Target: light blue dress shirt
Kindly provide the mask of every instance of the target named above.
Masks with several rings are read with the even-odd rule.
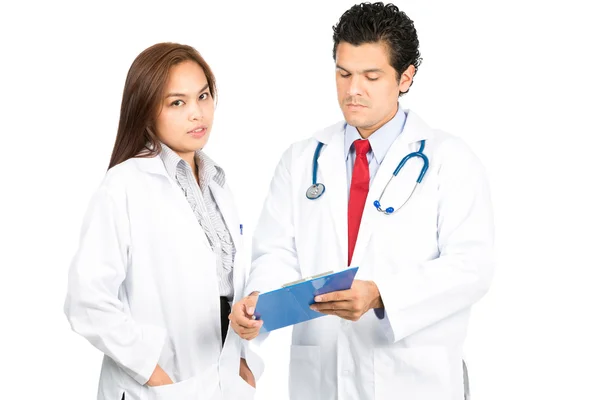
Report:
[[[389,121],[373,133],[368,139],[370,143],[371,149],[367,154],[367,159],[369,163],[370,183],[372,183],[377,172],[393,142],[396,140],[403,130],[406,120],[406,114],[398,105],[398,110],[395,116]],[[347,176],[348,196],[349,196],[353,170],[356,154],[353,144],[356,139],[362,139],[356,127],[346,124],[345,129],[345,136],[344,140]]]

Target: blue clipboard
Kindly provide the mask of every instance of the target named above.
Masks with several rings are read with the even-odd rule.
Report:
[[[259,332],[263,333],[271,331],[317,318],[326,315],[309,309],[310,305],[315,303],[314,298],[315,296],[331,292],[350,289],[359,267],[353,267],[337,272],[318,276],[290,283],[279,289],[263,293],[259,295],[254,315],[257,320],[262,320],[263,324]]]

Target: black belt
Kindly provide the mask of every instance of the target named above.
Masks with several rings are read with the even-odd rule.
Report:
[[[228,329],[229,324],[229,320],[228,318],[231,311],[231,308],[229,304],[229,300],[225,297],[221,296],[220,299],[221,322],[222,343],[224,344]]]

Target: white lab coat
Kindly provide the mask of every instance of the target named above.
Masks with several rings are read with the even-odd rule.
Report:
[[[371,184],[351,265],[360,267],[356,279],[373,280],[378,286],[385,308],[385,317],[380,321],[372,309],[354,323],[334,316],[326,316],[294,326],[290,358],[290,399],[356,399],[463,400],[462,351],[471,307],[489,289],[493,267],[492,257],[493,225],[489,191],[482,164],[460,139],[429,127],[413,112],[409,111],[404,130],[391,147]],[[253,262],[246,291],[274,289],[283,283],[330,270],[339,271],[347,266],[347,215],[348,191],[344,150],[344,122],[318,132],[313,138],[294,144],[286,151],[277,167],[254,238]],[[379,212],[373,206],[401,159],[410,152],[417,150],[421,139],[426,139],[425,153],[430,161],[429,170],[410,201],[401,209],[389,216]],[[382,206],[398,208],[410,194],[422,166],[420,159],[412,159],[387,189]],[[324,195],[315,201],[307,200],[305,193],[312,181],[312,164],[317,141],[326,143],[319,158],[318,179],[326,188]]]
[[[181,190],[168,175],[160,157],[131,159],[109,170],[89,206],[82,228],[80,246],[70,269],[65,311],[73,329],[105,354],[99,383],[98,400],[120,400],[125,392],[126,400],[183,400],[252,398],[255,390],[239,377],[240,350],[244,342],[230,329],[222,352],[220,325],[220,308],[215,257],[204,233]],[[240,225],[230,190],[212,181],[210,187],[234,241],[238,254],[243,255]],[[234,267],[235,302],[241,297],[247,270],[243,257],[236,257]],[[145,385],[158,363],[174,381],[172,385],[149,387]],[[262,373],[261,361],[247,347],[246,358],[256,377]]]

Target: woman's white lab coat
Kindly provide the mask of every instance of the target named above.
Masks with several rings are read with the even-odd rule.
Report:
[[[360,267],[356,279],[373,280],[378,286],[385,308],[385,317],[379,320],[372,309],[357,322],[346,321],[335,316],[326,316],[294,326],[290,358],[290,398],[303,400],[360,399],[461,400],[463,396],[462,350],[471,306],[484,295],[490,284],[493,266],[492,258],[493,224],[488,186],[481,163],[460,139],[429,127],[413,112],[409,112],[404,130],[390,148],[370,187],[351,265]],[[254,239],[253,263],[246,291],[265,291],[299,278],[331,270],[341,270],[347,266],[347,215],[348,193],[344,152],[344,123],[339,123],[316,134],[313,138],[292,145],[283,156],[276,170]],[[401,159],[418,148],[422,139],[431,165],[423,181],[407,204],[392,215],[383,215],[373,206]],[[422,162],[413,158],[388,187],[382,205],[398,208],[408,197],[421,170]],[[318,181],[326,186],[325,194],[315,201],[307,199],[306,191],[312,182],[313,156],[318,141],[326,143],[318,161]]]
[[[255,391],[239,377],[240,353],[243,341],[230,329],[222,351],[220,327],[220,307],[215,258],[205,234],[180,188],[168,175],[160,157],[130,159],[108,171],[104,180],[92,200],[84,220],[79,248],[70,270],[65,311],[73,329],[105,354],[100,377],[98,400],[121,400],[124,392],[125,400],[185,400],[250,398]],[[210,188],[233,238],[238,254],[243,255],[240,225],[230,190],[212,181]],[[236,257],[234,267],[235,302],[240,298],[245,279],[245,263],[242,257]],[[156,388],[145,385],[158,363],[175,383]],[[262,372],[261,361],[247,348],[245,357],[257,378]]]

